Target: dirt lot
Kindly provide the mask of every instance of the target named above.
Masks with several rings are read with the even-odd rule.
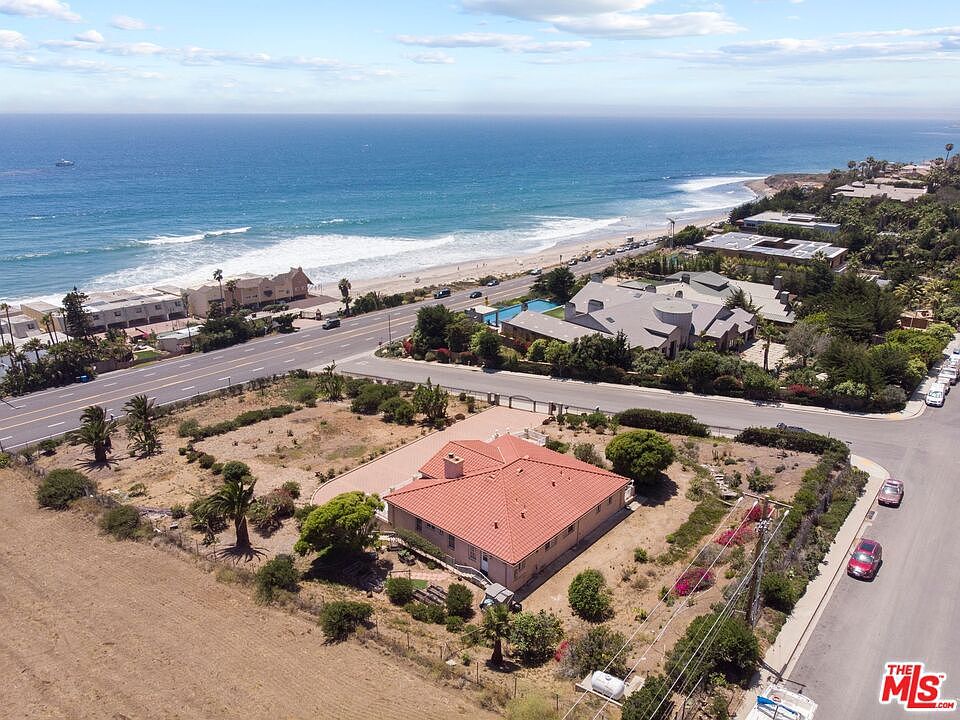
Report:
[[[173,556],[142,543],[119,543],[98,536],[90,524],[76,514],[38,511],[27,481],[10,471],[0,471],[0,568],[6,580],[0,586],[0,682],[4,687],[4,716],[12,718],[346,718],[357,717],[394,718],[414,707],[418,716],[442,718],[492,718],[453,688],[442,688],[420,677],[413,665],[402,664],[374,648],[352,642],[326,646],[316,625],[301,617],[254,605],[247,594]]]

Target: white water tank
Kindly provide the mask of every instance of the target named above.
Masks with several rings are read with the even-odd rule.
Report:
[[[653,303],[653,309],[657,318],[663,322],[670,325],[689,327],[692,321],[693,307],[689,302],[679,298],[674,298],[666,297]]]
[[[625,693],[625,684],[621,679],[602,671],[595,671],[591,677],[591,687],[595,692],[615,700],[619,700],[623,698]]]

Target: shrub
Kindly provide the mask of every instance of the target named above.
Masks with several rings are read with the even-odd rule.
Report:
[[[625,700],[622,707],[622,720],[670,720],[675,706],[671,699],[672,693],[672,684],[667,678],[661,675],[653,675],[647,677],[639,690],[629,695]]]
[[[198,463],[201,468],[206,469],[211,469],[216,462],[216,458],[212,455],[207,453],[201,453],[198,459]]]
[[[323,605],[320,615],[320,623],[324,634],[328,641],[342,641],[355,630],[358,625],[368,620],[373,615],[373,608],[369,603],[350,601],[333,601]]]
[[[613,464],[613,471],[633,479],[636,485],[641,485],[654,483],[675,458],[675,451],[671,443],[658,433],[648,430],[635,430],[618,435],[607,446],[605,455]]]
[[[377,414],[381,405],[391,398],[399,395],[399,389],[394,385],[369,383],[362,387],[358,395],[353,400],[351,404],[351,411],[358,414],[369,415]]]
[[[605,413],[597,411],[588,414],[585,421],[589,428],[596,430],[599,429],[604,429],[607,427],[609,419]]]
[[[788,614],[791,613],[798,599],[797,591],[790,579],[782,573],[772,572],[763,576],[761,583],[761,590],[765,605]]]
[[[760,493],[767,492],[773,489],[774,483],[771,476],[763,474],[758,467],[755,467],[753,472],[748,477],[748,486],[751,491]]]
[[[411,602],[413,598],[415,590],[415,584],[410,578],[399,576],[395,576],[387,579],[385,586],[386,593],[391,602],[396,605],[404,606]]]
[[[189,419],[181,422],[178,426],[177,435],[182,438],[193,437],[198,437],[200,427],[199,422],[195,419]]]
[[[410,424],[413,420],[415,415],[415,410],[412,404],[407,400],[397,395],[386,400],[379,406],[379,410],[383,415],[383,419],[387,422],[393,422],[397,424],[406,425]]]
[[[625,637],[619,632],[612,630],[607,625],[600,625],[589,629],[586,633],[569,642],[565,647],[561,645],[563,652],[558,651],[565,675],[579,679],[594,671],[608,666],[607,672],[615,676],[624,677],[627,672],[626,662],[629,652],[629,646]]]
[[[37,449],[45,455],[48,456],[55,454],[59,444],[55,439],[49,438],[38,442]]]
[[[135,507],[128,505],[118,505],[107,510],[101,518],[99,523],[102,531],[111,535],[119,540],[130,539],[136,534],[141,524],[139,511]]]
[[[255,577],[256,596],[259,602],[270,602],[275,598],[277,589],[289,592],[297,592],[300,575],[295,566],[293,556],[288,554],[280,554],[266,562],[257,570]]]
[[[546,661],[554,654],[555,650],[563,635],[562,625],[558,617],[542,610],[537,613],[527,612],[521,612],[514,617],[511,626],[510,643],[513,653],[521,658],[524,663],[533,664]]]
[[[575,614],[587,620],[598,622],[612,616],[611,599],[611,593],[601,572],[595,569],[588,569],[579,573],[572,581],[568,589],[568,601]]]
[[[474,613],[473,603],[474,601],[473,594],[467,586],[461,583],[452,583],[448,588],[445,602],[447,613],[464,618],[470,618]]]
[[[595,446],[591,443],[578,443],[573,446],[573,454],[577,459],[595,466],[603,468],[605,465],[603,460],[596,450]]]
[[[170,509],[171,519],[178,520],[184,518],[187,514],[187,510],[185,506],[181,503],[177,503],[172,505]]]
[[[93,481],[78,471],[71,469],[61,469],[51,470],[38,487],[36,495],[39,505],[57,510],[65,510],[72,501],[90,494],[95,488]]]
[[[759,644],[751,629],[738,618],[718,616],[715,612],[694,619],[668,655],[664,671],[673,678],[683,677],[681,682],[695,685],[700,678],[720,673],[730,682],[742,683],[748,681],[755,671],[760,658]],[[689,662],[695,656],[699,658],[697,662]]]
[[[446,630],[452,633],[458,633],[462,631],[465,623],[462,617],[455,615],[450,615],[445,618],[445,624]]]
[[[720,545],[727,546],[741,546],[755,538],[755,533],[752,527],[745,525],[735,529],[731,528],[724,531],[716,538],[715,542]],[[760,508],[759,504],[756,508],[758,512],[757,519],[759,519]]]
[[[440,559],[445,556],[438,546],[431,543],[416,533],[402,528],[397,528],[395,532],[398,537],[407,545],[427,555]]]
[[[295,509],[294,499],[287,491],[281,488],[277,488],[257,499],[252,503],[247,515],[252,524],[262,533],[271,533],[279,528],[283,519],[293,516]]]
[[[129,497],[140,497],[148,495],[146,484],[139,482],[130,486],[127,493]]]
[[[294,499],[298,499],[301,494],[301,487],[298,482],[291,480],[283,483],[279,488],[284,491]]]
[[[553,451],[561,453],[565,453],[569,451],[570,445],[554,438],[547,438],[545,445],[546,448]]]
[[[675,531],[667,536],[667,541],[680,550],[688,550],[698,543],[700,539],[712,531],[726,514],[727,508],[719,499],[712,495],[708,495],[696,507],[685,522]]]
[[[647,551],[643,548],[639,547],[635,548],[633,553],[634,557],[634,561],[638,563],[645,563],[649,561],[649,556]]]
[[[815,433],[764,427],[749,427],[742,431],[734,438],[734,442],[763,446],[773,447],[801,452],[820,454],[830,451],[840,452],[845,459],[849,453],[849,449],[843,441]]]
[[[506,720],[555,720],[560,717],[554,708],[553,701],[540,695],[526,695],[511,700],[507,703],[505,716]]]
[[[697,567],[692,567],[683,573],[673,586],[673,592],[680,597],[684,597],[694,592],[706,590],[713,586],[715,579],[714,574],[705,568]]]

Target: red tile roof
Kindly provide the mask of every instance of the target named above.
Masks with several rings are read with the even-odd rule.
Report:
[[[588,511],[615,493],[621,493],[630,482],[627,478],[510,435],[504,435],[489,443],[478,441],[457,441],[448,443],[424,465],[421,471],[424,477],[386,496],[387,502],[511,564],[518,562],[573,524]],[[444,478],[444,459],[449,452],[463,459],[463,476],[451,479]]]

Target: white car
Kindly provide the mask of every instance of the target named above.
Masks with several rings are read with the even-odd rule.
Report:
[[[925,402],[928,406],[943,407],[946,393],[944,386],[937,383],[935,383],[927,392],[925,398]]]
[[[529,271],[529,275],[534,276],[538,276],[542,274],[542,269],[540,268],[535,268]]]

